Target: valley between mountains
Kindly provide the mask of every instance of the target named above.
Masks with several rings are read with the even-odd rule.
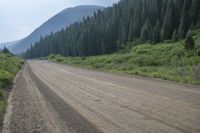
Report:
[[[15,79],[14,88],[10,97],[4,123],[3,133],[35,133],[39,132],[44,133],[98,133],[102,132],[109,133],[144,133],[148,132],[153,133],[162,133],[166,132],[171,133],[200,133],[200,89],[194,86],[185,85],[177,83],[139,77],[132,77],[116,75],[63,65],[46,61],[28,60]]]

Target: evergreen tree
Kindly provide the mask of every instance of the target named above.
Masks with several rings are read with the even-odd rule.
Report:
[[[147,9],[146,0],[145,0],[142,7],[142,14],[141,19],[142,17],[142,22],[145,22],[147,18]]]
[[[7,54],[11,54],[11,53],[5,46],[2,51],[2,52]]]
[[[152,34],[151,29],[152,29],[151,26],[150,22],[147,18],[146,21],[142,28],[141,34],[140,37],[141,41],[149,41],[147,40],[151,39],[151,32]]]
[[[142,26],[140,21],[141,20],[137,19],[134,21],[133,28],[133,37],[135,38],[139,38],[140,36]]]
[[[162,41],[166,40],[171,39],[173,31],[174,23],[174,15],[173,17],[174,13],[174,4],[172,0],[169,0],[168,2],[166,14],[164,18],[164,20],[161,33],[161,39]]]
[[[125,24],[124,26],[123,24],[121,29],[121,33],[120,37],[121,35],[120,39],[121,37],[120,41],[121,43],[126,42],[128,34],[127,33]]]
[[[195,45],[195,43],[191,34],[191,30],[190,32],[189,30],[186,36],[185,45],[184,44],[185,48],[185,49],[190,50],[194,49]]]
[[[184,5],[182,11],[181,23],[179,27],[179,35],[182,40],[183,37],[184,39],[187,32],[190,27],[190,20],[189,11],[190,13],[191,0],[185,0]]]
[[[190,10],[192,21],[193,21],[193,25],[196,25],[198,20],[200,16],[200,0],[192,0],[191,11]]]
[[[134,28],[133,23],[134,22],[131,22],[129,28],[129,34],[128,41],[132,41],[133,39],[133,35],[134,31],[133,26]]]
[[[156,25],[154,28],[152,38],[152,42],[155,43],[159,42],[160,40],[160,28],[161,30],[160,22],[161,21],[157,20]]]
[[[174,30],[172,38],[173,43],[174,42],[178,41],[178,35],[177,30]]]

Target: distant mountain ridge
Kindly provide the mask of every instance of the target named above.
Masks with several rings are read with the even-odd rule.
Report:
[[[0,43],[0,49],[4,47],[8,47],[11,48],[12,46],[13,45],[17,43],[19,41],[12,41],[10,42]]]
[[[105,8],[101,6],[87,5],[82,5],[84,6],[79,6],[65,9],[56,15],[51,18],[34,31],[27,37],[19,41],[11,47],[8,48],[13,52],[13,53],[18,54],[25,52],[31,46],[31,42],[33,44],[39,40],[41,36],[45,36],[51,33],[51,32],[55,32],[67,27],[75,22],[81,21],[84,17],[91,16],[92,16],[95,11]]]

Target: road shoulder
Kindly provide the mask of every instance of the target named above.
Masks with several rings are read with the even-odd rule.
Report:
[[[65,132],[65,133],[69,132],[62,122],[58,119],[58,115],[56,114],[54,110],[48,102],[44,100],[43,96],[40,93],[37,88],[37,87],[29,76],[27,70],[27,65],[25,65],[23,69],[19,72],[14,81],[14,86],[9,98],[8,103],[7,111],[4,122],[3,133],[23,133],[21,132],[30,133],[40,132],[43,133],[61,133]]]

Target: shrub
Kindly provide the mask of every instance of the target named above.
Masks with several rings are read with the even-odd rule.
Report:
[[[195,47],[195,54],[199,56],[200,56],[200,44],[197,44]],[[200,42],[199,41],[199,43],[200,43]]]
[[[54,57],[55,61],[59,62],[63,62],[64,60],[64,59],[61,55],[57,55]]]
[[[63,62],[63,59],[61,58],[56,58],[56,61],[59,62]]]
[[[55,54],[50,54],[52,55],[49,55],[48,59],[55,59]]]
[[[46,60],[48,58],[44,57],[40,57],[39,60]]]
[[[172,43],[172,40],[164,40],[164,43]]]
[[[12,76],[9,72],[2,70],[0,70],[0,87],[3,88],[7,86],[7,85],[11,83],[12,77]]]
[[[131,59],[133,60],[131,60],[133,64],[135,64],[139,66],[155,66],[159,64],[157,60],[153,57],[148,55],[142,55],[138,56],[134,58]]]

